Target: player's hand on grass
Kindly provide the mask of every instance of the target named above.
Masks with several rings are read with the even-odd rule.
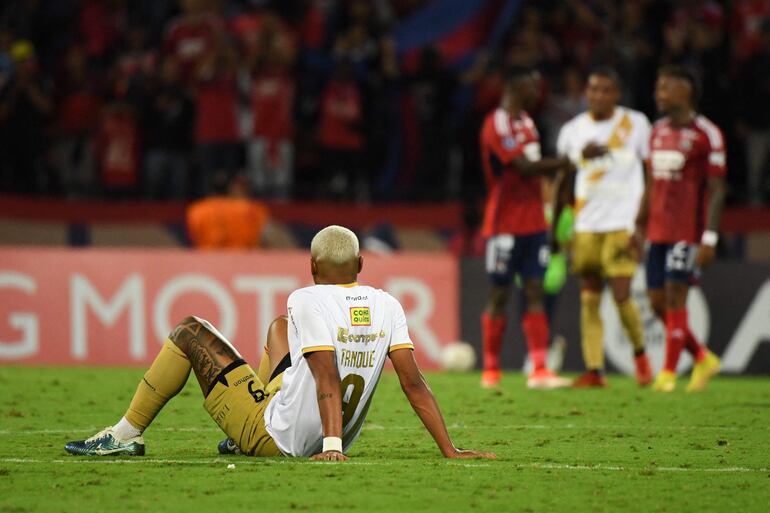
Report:
[[[350,458],[338,451],[326,451],[318,454],[313,455],[310,459],[314,461],[346,461]]]
[[[702,268],[707,266],[711,264],[715,258],[716,251],[714,246],[704,245],[703,244],[699,246],[697,256],[697,265]]]
[[[455,448],[452,452],[445,454],[445,457],[452,459],[496,459],[496,453],[459,449]]]
[[[588,159],[592,159],[600,157],[604,155],[609,151],[606,145],[599,145],[593,142],[586,144],[582,152],[583,158]]]

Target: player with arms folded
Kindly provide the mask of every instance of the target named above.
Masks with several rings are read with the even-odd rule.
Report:
[[[649,244],[646,268],[648,294],[654,311],[666,322],[666,353],[663,369],[656,378],[653,390],[665,392],[673,391],[676,384],[676,368],[682,349],[686,348],[694,356],[695,364],[686,391],[700,391],[719,370],[720,364],[718,357],[703,347],[689,329],[686,306],[689,287],[697,281],[699,269],[713,262],[725,192],[726,157],[722,133],[714,123],[694,111],[698,90],[696,78],[688,69],[677,66],[660,68],[655,90],[657,109],[665,116],[653,126],[650,143],[649,183],[639,211],[634,242],[636,250],[640,251],[645,231]]]
[[[446,458],[495,458],[494,454],[458,449],[453,445],[434,397],[416,364],[403,310],[395,299],[383,291],[355,283],[363,264],[356,235],[346,228],[331,226],[320,231],[312,240],[310,268],[315,285],[294,291],[288,299],[288,317],[277,318],[269,329],[266,353],[255,373],[232,346],[210,323],[196,317],[185,318],[171,333],[154,362],[141,381],[125,415],[118,423],[83,441],[69,442],[65,448],[69,453],[81,455],[144,455],[145,449],[142,434],[166,403],[184,387],[190,372],[194,372],[205,397],[204,406],[212,418],[245,455],[310,457],[316,460],[342,461],[347,459],[346,453],[358,437],[387,357],[391,359],[404,393]]]
[[[530,70],[512,69],[507,73],[500,107],[488,115],[483,124],[480,137],[482,162],[488,189],[488,194],[481,234],[487,239],[486,269],[491,282],[491,289],[482,319],[482,329],[484,365],[482,376],[482,387],[497,387],[501,377],[499,357],[507,321],[505,311],[514,275],[518,274],[523,282],[526,310],[521,320],[533,369],[527,380],[528,388],[545,389],[569,386],[569,381],[556,375],[545,366],[549,337],[549,329],[544,309],[543,277],[549,262],[549,248],[542,196],[542,176],[553,176],[561,169],[574,169],[568,158],[541,158],[538,130],[526,110],[533,108],[538,98],[537,77]]]
[[[650,385],[652,374],[645,351],[642,324],[638,308],[631,295],[631,282],[638,264],[628,247],[644,188],[644,162],[648,156],[650,123],[644,114],[618,105],[621,93],[621,80],[612,68],[597,68],[589,75],[586,92],[589,109],[562,126],[557,143],[558,152],[569,157],[578,166],[577,174],[560,181],[561,189],[557,194],[556,217],[566,202],[574,202],[576,214],[575,234],[572,246],[573,268],[580,278],[581,332],[583,356],[587,371],[573,383],[573,387],[603,387],[607,385],[604,375],[603,328],[600,312],[601,294],[606,280],[610,288],[623,328],[633,347],[637,381],[640,386]]]

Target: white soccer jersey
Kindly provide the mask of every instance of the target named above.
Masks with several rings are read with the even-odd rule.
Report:
[[[403,309],[397,300],[384,291],[367,286],[354,284],[350,286],[332,285],[316,285],[294,291],[288,298],[288,341],[292,365],[284,372],[282,386],[266,409],[265,418],[266,429],[283,453],[293,456],[308,456],[321,452],[323,435],[315,382],[305,356],[312,351],[334,351],[342,384],[343,418],[343,451],[347,450],[359,435],[369,406],[389,352],[395,349],[406,348],[413,349]]]
[[[569,157],[578,167],[575,182],[575,205],[576,215],[575,230],[579,232],[605,232],[625,229],[632,230],[644,188],[644,173],[642,163],[649,155],[650,122],[644,114],[624,107],[616,107],[610,119],[596,122],[588,112],[580,114],[564,125],[560,132],[557,143],[558,152]],[[588,160],[582,158],[583,147],[592,142],[609,147],[610,151],[602,157]]]

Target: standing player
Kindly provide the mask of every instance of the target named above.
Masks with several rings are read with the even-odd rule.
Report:
[[[670,66],[660,69],[655,91],[657,109],[665,116],[653,126],[650,145],[650,185],[637,217],[637,229],[634,239],[638,251],[646,227],[649,244],[646,271],[649,297],[656,314],[666,322],[666,355],[663,369],[656,378],[653,388],[658,391],[669,392],[674,390],[676,383],[675,371],[681,351],[685,348],[694,355],[695,363],[687,391],[701,391],[720,366],[718,357],[703,347],[689,330],[686,305],[689,288],[697,279],[700,268],[713,262],[725,192],[726,157],[722,133],[716,125],[693,110],[697,97],[697,81],[691,72],[679,66]]]
[[[288,299],[288,316],[277,319],[271,326],[267,339],[268,352],[256,374],[234,348],[210,323],[196,317],[186,318],[174,329],[139,385],[126,414],[118,423],[83,441],[69,442],[65,448],[69,453],[83,455],[144,454],[143,433],[167,402],[183,388],[192,368],[206,398],[203,405],[212,418],[245,454],[256,456],[311,456],[317,460],[343,461],[348,458],[344,454],[358,437],[387,357],[391,359],[405,394],[444,456],[450,458],[494,458],[494,454],[456,449],[452,443],[434,396],[417,367],[402,307],[392,296],[380,290],[356,284],[363,263],[357,238],[350,230],[337,226],[330,226],[320,231],[312,240],[310,269],[316,285],[297,290]]]
[[[574,199],[576,215],[575,234],[572,248],[574,269],[581,281],[581,331],[583,356],[587,372],[572,384],[576,387],[606,387],[604,372],[603,327],[600,312],[601,293],[607,280],[624,330],[633,346],[637,380],[640,386],[649,385],[653,378],[645,351],[642,324],[638,308],[631,296],[631,281],[638,265],[628,246],[644,188],[643,162],[648,158],[650,123],[644,114],[618,105],[621,94],[620,78],[612,68],[598,68],[589,75],[586,92],[589,109],[566,123],[561,130],[557,142],[558,153],[569,157],[577,166],[578,170],[574,178]],[[562,180],[562,188],[572,189],[572,180]]]
[[[535,105],[538,95],[536,77],[530,70],[514,69],[507,75],[500,107],[488,115],[482,127],[480,139],[482,160],[488,189],[488,195],[481,234],[487,239],[486,268],[492,284],[487,304],[481,320],[482,328],[484,363],[482,387],[496,387],[501,377],[499,355],[507,321],[505,311],[510,292],[510,286],[515,274],[521,277],[527,306],[522,319],[522,324],[533,369],[527,380],[528,388],[546,389],[568,386],[569,382],[550,371],[546,366],[549,330],[543,304],[543,277],[549,261],[549,251],[541,188],[541,176],[553,176],[559,169],[573,169],[568,158],[541,158],[538,130],[526,111]]]

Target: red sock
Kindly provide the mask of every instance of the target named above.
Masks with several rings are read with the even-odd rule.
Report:
[[[507,320],[505,316],[492,317],[487,313],[483,313],[481,318],[482,324],[483,353],[484,361],[484,370],[500,370],[499,359],[503,337],[505,331]]]
[[[685,343],[685,349],[692,355],[696,362],[701,362],[705,357],[706,353],[703,347],[691,332],[688,327],[686,340]]]
[[[534,370],[537,371],[545,368],[549,336],[549,330],[546,315],[542,312],[528,312],[523,316],[522,325],[528,348],[529,355],[532,362]]]
[[[676,310],[666,310],[666,350],[664,366],[665,371],[675,372],[680,355],[687,342],[688,336],[687,310],[685,308]]]

